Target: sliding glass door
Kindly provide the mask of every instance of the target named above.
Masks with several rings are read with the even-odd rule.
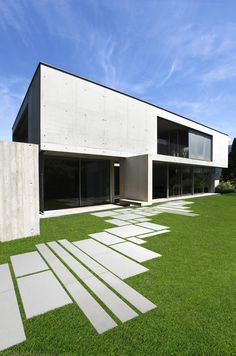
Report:
[[[207,193],[212,191],[212,174],[213,170],[208,167],[197,167],[184,165],[162,164],[158,162],[153,162],[153,199],[161,198],[166,197],[173,197],[178,196],[195,194],[202,193]]]
[[[73,158],[54,156],[45,156],[44,161],[44,210],[70,208],[105,203],[110,202],[110,160],[98,160]]]
[[[155,162],[153,162],[153,199],[162,198],[166,198],[167,196],[167,167],[166,165],[162,165]]]
[[[81,206],[92,205],[110,202],[110,161],[104,160],[81,160]]]
[[[182,191],[181,186],[181,167],[179,166],[170,166],[169,169],[169,195],[170,197],[174,196],[178,196],[181,195]]]

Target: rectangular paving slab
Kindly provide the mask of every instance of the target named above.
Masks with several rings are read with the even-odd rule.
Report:
[[[95,273],[100,276],[103,273],[107,272],[108,270],[101,265],[78,248],[73,244],[67,240],[63,239],[65,240],[59,240],[58,242],[64,247],[74,256],[78,259],[92,271]]]
[[[142,222],[144,223],[140,223],[136,226],[140,226],[146,228],[147,228],[158,231],[160,230],[164,230],[169,229],[169,227],[153,223],[147,222]]]
[[[22,301],[27,319],[34,317],[63,306],[72,303],[72,301],[54,275],[51,271],[45,271],[32,275],[18,278],[17,281]]]
[[[116,215],[116,219],[127,220],[131,220],[139,217],[140,216],[134,213],[130,212],[125,214],[124,213],[122,214],[118,214]]]
[[[117,226],[122,226],[127,225],[130,223],[128,222],[123,220],[117,219],[109,219],[111,220],[107,220],[105,221],[111,224],[113,224]]]
[[[151,219],[144,217],[140,217],[133,220],[134,223],[143,222],[151,221]]]
[[[102,211],[104,212],[92,213],[91,215],[98,217],[106,217],[115,216],[118,214],[114,211]]]
[[[148,269],[134,261],[133,261],[117,252],[112,250],[106,246],[98,247],[99,243],[91,239],[89,242],[84,243],[85,240],[77,241],[73,244],[92,257],[103,266],[115,274],[122,279],[128,278],[139,274],[148,271]]]
[[[56,242],[47,243],[53,251],[58,255],[77,276],[83,280],[84,284],[86,284],[93,292],[113,313],[117,317],[123,322],[125,322],[139,315],[135,312],[121,299],[103,283],[96,277],[92,273],[88,271],[89,275],[85,277],[84,271],[85,267],[84,267],[73,257],[63,248]]]
[[[122,239],[118,237],[108,233],[109,232],[99,232],[97,233],[89,234],[89,236],[98,241],[104,244],[109,246],[110,245],[123,242],[123,240]]]
[[[117,326],[115,322],[109,315],[91,295],[82,285],[76,278],[45,244],[39,244],[35,246],[48,263],[61,282],[70,294],[74,300],[92,324],[98,333],[102,333]]]
[[[129,225],[125,226],[118,227],[107,229],[105,230],[110,233],[120,237],[123,238],[131,237],[147,233],[152,232],[153,230],[143,227],[135,225]]]
[[[75,246],[67,240],[60,240],[59,242],[69,251],[76,257],[82,261],[92,271],[99,275],[100,278],[102,279],[116,291],[124,298],[133,305],[137,309],[141,312],[144,313],[150,310],[155,308],[156,306],[146,298],[123,281],[109,271],[102,267],[102,271],[98,270],[100,265],[91,258],[81,251]]]
[[[167,233],[171,231],[169,230],[159,230],[161,231],[157,231],[150,233],[138,236],[139,239],[142,239],[145,238],[143,239],[154,236],[161,234]]]
[[[136,237],[130,237],[132,238],[128,238],[125,240],[132,242],[137,243],[135,244],[141,245],[146,243],[146,241],[138,238]]]
[[[156,305],[150,301],[148,299],[131,287],[126,283],[118,278],[118,277],[109,272],[108,272],[101,275],[101,278],[115,290],[128,301],[134,306],[136,307],[136,309],[143,313],[147,312],[157,307],[156,306]]]
[[[45,270],[48,270],[49,268],[48,266],[42,258],[37,251],[33,252],[32,252],[15,255],[10,257],[13,267],[14,272],[16,277],[18,277],[26,275],[31,274]]]
[[[0,352],[10,347],[20,343],[26,340],[24,329],[18,305],[13,283],[11,276],[10,271],[8,264],[0,265]]]
[[[138,262],[144,262],[161,256],[161,255],[157,253],[143,247],[137,245],[131,242],[124,242],[126,243],[118,244],[117,244],[111,247],[114,249],[137,261]]]

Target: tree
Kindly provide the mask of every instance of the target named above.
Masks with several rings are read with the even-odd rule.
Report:
[[[234,182],[235,185],[236,183],[236,138],[234,138],[231,149],[228,156],[228,168],[224,168],[222,171],[222,179],[225,181],[229,180]]]

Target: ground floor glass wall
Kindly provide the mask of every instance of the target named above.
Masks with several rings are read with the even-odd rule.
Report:
[[[157,162],[153,162],[153,199],[170,197],[186,195],[211,192],[212,190],[213,169],[208,167],[198,167],[182,165],[173,165],[161,164]]]
[[[70,208],[97,204],[101,204],[110,202],[110,160],[101,160],[85,159],[51,156],[45,156],[44,161],[43,180],[44,210]]]

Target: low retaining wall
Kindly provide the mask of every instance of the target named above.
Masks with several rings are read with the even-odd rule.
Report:
[[[21,238],[40,234],[39,221],[39,184],[38,161],[38,145],[22,143],[1,141],[0,144],[0,242]]]

